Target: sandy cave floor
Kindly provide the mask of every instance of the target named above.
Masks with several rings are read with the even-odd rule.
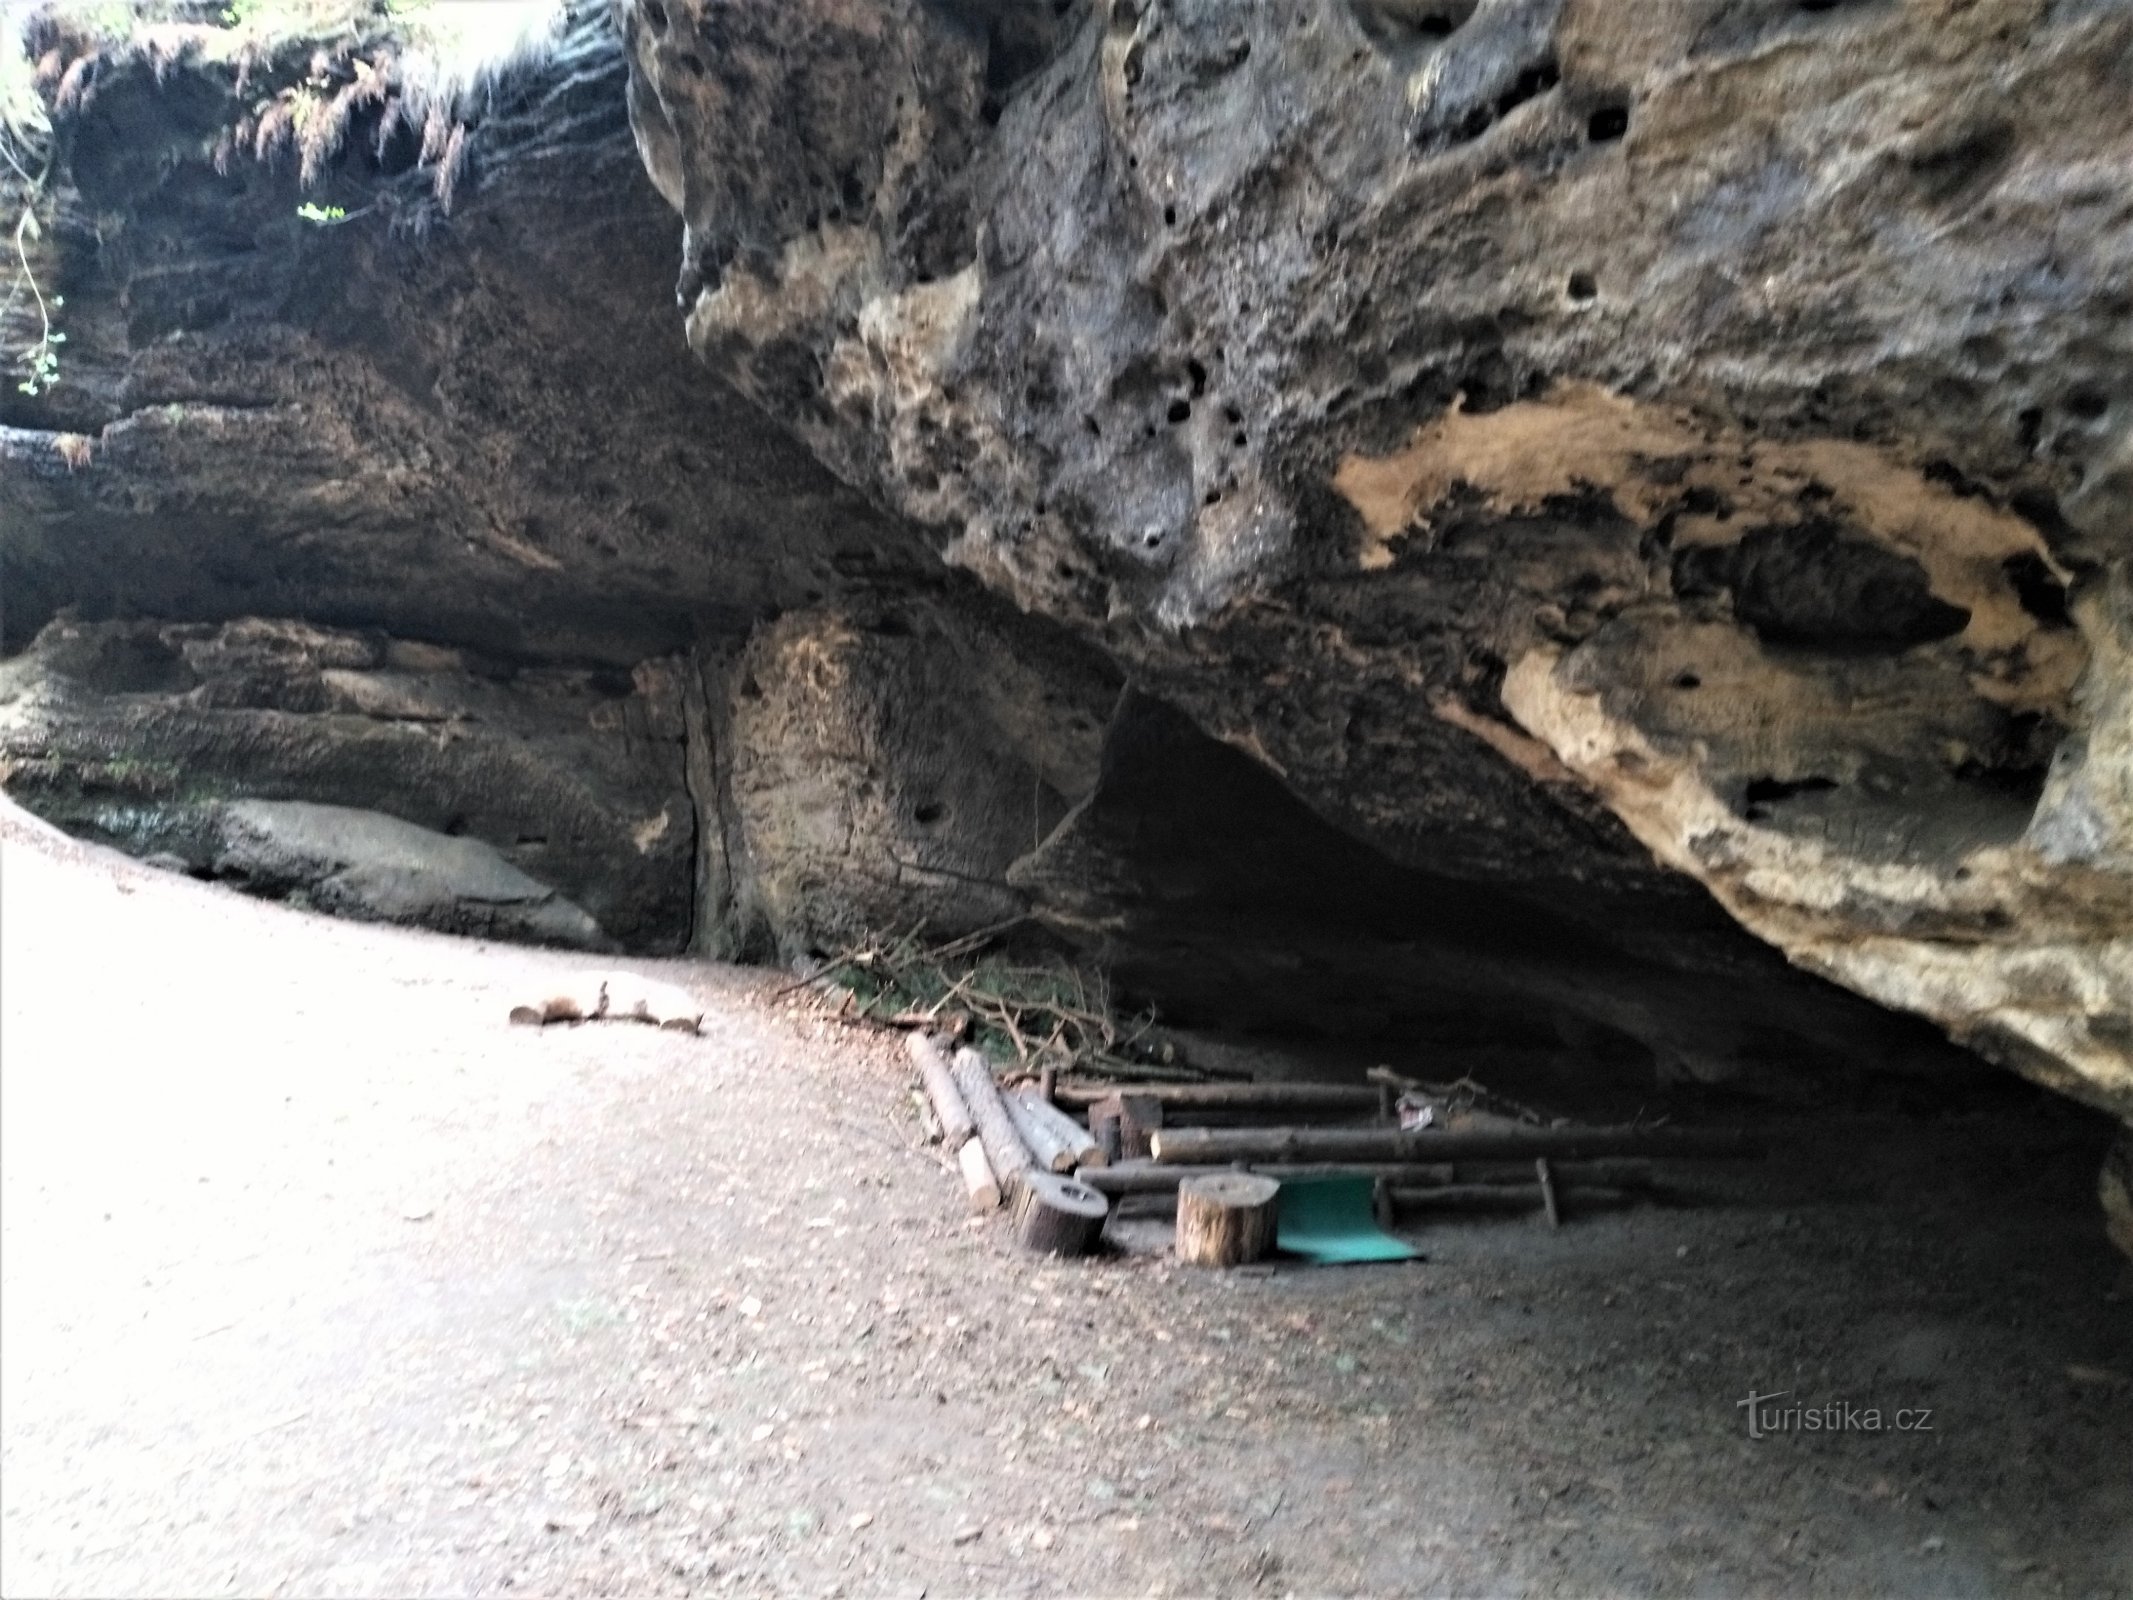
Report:
[[[648,962],[710,1005],[702,1039],[628,1026],[521,1031],[503,1017],[527,985],[580,959],[304,917],[62,841],[0,810],[0,1588],[5,1594],[1320,1593],[2133,1594],[2133,1301],[2092,1208],[2100,1122],[2015,1091],[1953,1112],[1767,1116],[1778,1158],[1728,1178],[1727,1204],[1595,1214],[1561,1229],[1490,1219],[1430,1227],[1424,1265],[1208,1276],[1143,1256],[1060,1266],[1020,1256],[1002,1224],[965,1221],[954,1179],[919,1148],[896,1042],[825,1021],[764,972]],[[1930,1431],[1748,1437],[1739,1402],[1751,1391],[1932,1413]]]

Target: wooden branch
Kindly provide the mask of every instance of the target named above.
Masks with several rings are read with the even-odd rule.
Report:
[[[1032,1156],[1017,1132],[1002,1101],[989,1064],[976,1050],[965,1048],[957,1052],[951,1069],[953,1080],[973,1120],[985,1154],[1003,1194],[1012,1194],[1032,1167]]]
[[[919,1069],[928,1096],[941,1123],[943,1141],[949,1149],[960,1150],[975,1131],[974,1121],[955,1083],[949,1063],[931,1039],[921,1033],[907,1035],[907,1049]]]
[[[997,1209],[1001,1201],[1001,1192],[984,1151],[982,1139],[973,1134],[965,1138],[958,1151],[958,1164],[974,1211],[987,1212]]]
[[[1258,1083],[1151,1082],[1102,1084],[1077,1081],[1057,1083],[1053,1100],[1063,1108],[1087,1110],[1108,1096],[1126,1094],[1150,1097],[1162,1103],[1167,1111],[1186,1108],[1369,1114],[1378,1106],[1378,1090],[1372,1086],[1305,1083]]]
[[[1199,1174],[1184,1181],[1178,1191],[1175,1250],[1178,1261],[1192,1265],[1229,1266],[1261,1259],[1274,1247],[1277,1215],[1278,1180],[1238,1171]]]
[[[1064,1256],[1083,1256],[1095,1247],[1110,1210],[1106,1197],[1068,1177],[1034,1170],[1025,1173],[1015,1199],[1014,1222],[1017,1237],[1026,1248],[1042,1253]]]
[[[1153,1134],[1150,1154],[1160,1162],[1205,1165],[1291,1161],[1357,1162],[1527,1160],[1543,1156],[1570,1160],[1622,1156],[1656,1158],[1752,1158],[1765,1154],[1764,1142],[1743,1132],[1727,1130],[1616,1128],[1535,1128],[1492,1132],[1400,1131],[1380,1128],[1326,1129],[1281,1127],[1250,1129],[1164,1128]]]
[[[524,1025],[601,1020],[636,1020],[674,1031],[699,1032],[705,1008],[679,987],[625,971],[582,973],[553,988],[536,1002],[511,1007],[511,1022]]]

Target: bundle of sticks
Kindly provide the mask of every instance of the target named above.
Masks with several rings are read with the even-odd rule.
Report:
[[[1651,1162],[1760,1156],[1760,1142],[1735,1131],[1643,1126],[1573,1126],[1476,1107],[1471,1096],[1428,1126],[1402,1128],[1397,1111],[1420,1087],[1381,1069],[1362,1085],[1262,1082],[1121,1084],[1082,1080],[1002,1088],[984,1056],[914,1032],[907,1040],[945,1144],[954,1154],[974,1210],[1012,1207],[1017,1235],[1032,1249],[1072,1256],[1094,1249],[1113,1205],[1139,1197],[1176,1198],[1180,1258],[1232,1262],[1272,1248],[1273,1197],[1282,1178],[1346,1173],[1373,1179],[1382,1221],[1431,1212],[1537,1209],[1558,1226],[1570,1201],[1606,1205],[1655,1188]],[[1238,1183],[1240,1173],[1268,1183]]]

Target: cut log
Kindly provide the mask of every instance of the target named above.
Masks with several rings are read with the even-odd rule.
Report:
[[[973,1133],[965,1138],[958,1152],[958,1164],[974,1212],[988,1212],[997,1209],[1001,1201],[1001,1192],[983,1148],[982,1140]]]
[[[1510,1132],[1393,1131],[1379,1128],[1315,1129],[1289,1127],[1252,1129],[1158,1129],[1150,1151],[1159,1162],[1201,1165],[1283,1162],[1448,1162],[1482,1160],[1583,1159],[1628,1156],[1651,1158],[1749,1158],[1764,1154],[1763,1142],[1738,1131],[1634,1128],[1533,1128]]]
[[[1013,1194],[1024,1175],[1032,1169],[1032,1157],[1015,1128],[1004,1105],[988,1062],[977,1051],[967,1048],[958,1051],[951,1067],[952,1078],[982,1140],[985,1154],[1004,1197]]]
[[[1108,1161],[1146,1159],[1152,1155],[1152,1137],[1163,1125],[1163,1105],[1152,1096],[1133,1093],[1112,1095],[1092,1106],[1089,1111],[1091,1132]]]
[[[1379,1101],[1375,1086],[1307,1083],[1168,1083],[1104,1084],[1084,1081],[1057,1083],[1052,1098],[1057,1105],[1070,1110],[1087,1110],[1113,1095],[1146,1096],[1175,1111],[1188,1108],[1284,1112],[1334,1112],[1361,1116],[1375,1111]]]
[[[1053,1170],[1071,1170],[1073,1166],[1103,1163],[1103,1152],[1092,1134],[1076,1120],[1044,1099],[1038,1091],[1022,1090],[1016,1095],[1034,1121],[1048,1130],[1070,1152],[1071,1161],[1068,1167]]]
[[[1276,1234],[1278,1180],[1238,1171],[1201,1174],[1186,1180],[1179,1188],[1176,1221],[1176,1257],[1181,1263],[1222,1267],[1260,1260],[1272,1250]]]
[[[923,1034],[914,1033],[907,1036],[907,1049],[919,1069],[929,1099],[941,1124],[943,1142],[950,1149],[960,1150],[975,1131],[974,1121],[953,1079],[949,1062],[935,1043]]]
[[[1077,1164],[1075,1149],[1051,1127],[1039,1121],[1033,1110],[1034,1091],[1022,1089],[1002,1093],[1002,1102],[1018,1134],[1031,1153],[1036,1168],[1056,1173],[1070,1173]]]
[[[1102,1232],[1110,1208],[1104,1196],[1066,1176],[1030,1169],[1022,1177],[1014,1203],[1014,1225],[1019,1242],[1032,1251],[1061,1256],[1081,1256],[1093,1249]]]

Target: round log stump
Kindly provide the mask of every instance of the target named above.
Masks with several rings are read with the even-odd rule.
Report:
[[[1184,1180],[1179,1187],[1176,1220],[1176,1256],[1181,1263],[1225,1267],[1260,1260],[1272,1251],[1276,1235],[1278,1179],[1241,1172],[1217,1172]]]
[[[1081,1256],[1093,1249],[1103,1230],[1109,1207],[1107,1197],[1069,1177],[1030,1169],[1022,1172],[1016,1190],[1013,1217],[1017,1237],[1024,1246],[1036,1252],[1062,1256]]]

